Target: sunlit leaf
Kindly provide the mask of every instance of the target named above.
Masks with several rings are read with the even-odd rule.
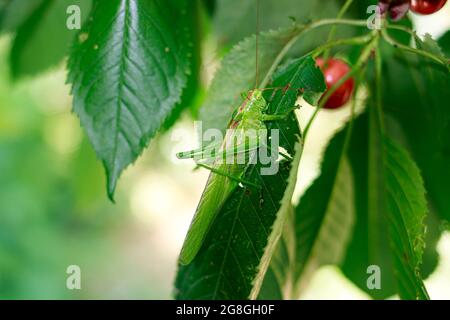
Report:
[[[295,253],[294,287],[298,296],[302,278],[307,278],[314,271],[321,266],[329,264],[339,264],[345,253],[351,234],[354,221],[354,206],[353,201],[354,195],[351,168],[344,153],[345,135],[346,131],[343,131],[332,141],[324,157],[320,176],[305,193],[296,209],[295,222],[296,248]]]
[[[302,197],[290,222],[285,228],[282,240],[279,244],[278,255],[283,259],[273,259],[271,268],[275,275],[280,291],[266,290],[265,298],[275,298],[277,294],[289,299],[297,299],[312,273],[322,266],[329,264],[339,264],[345,253],[346,248],[353,230],[354,214],[354,198],[352,172],[344,148],[346,135],[350,133],[347,128],[337,134],[330,143],[324,156],[320,175]],[[275,286],[269,277],[264,284],[268,286]]]
[[[106,168],[108,185],[108,194],[112,199],[119,175],[129,165],[134,162],[171,113],[181,97],[183,89],[187,83],[190,62],[189,53],[189,28],[187,10],[187,1],[174,1],[114,0],[112,1],[96,1],[91,18],[78,37],[69,61],[69,80],[72,84],[72,93],[74,97],[74,109],[81,121],[98,156]]]
[[[354,177],[355,193],[356,225],[342,268],[345,274],[361,288],[375,298],[385,298],[397,292],[404,299],[427,299],[427,293],[422,281],[423,276],[420,272],[425,242],[425,227],[424,220],[427,213],[425,191],[420,173],[414,162],[403,148],[389,138],[382,135],[375,119],[364,115],[355,124],[354,134],[351,141],[349,155]],[[367,281],[369,277],[368,268],[373,265],[378,266],[381,271],[381,288],[368,288]],[[369,108],[373,109],[374,105],[370,103]],[[430,253],[435,248],[429,247]]]

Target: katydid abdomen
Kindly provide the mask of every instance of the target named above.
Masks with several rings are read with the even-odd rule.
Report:
[[[181,251],[180,258],[180,262],[183,264],[188,264],[194,259],[204,240],[218,212],[221,208],[227,198],[237,186],[238,182],[231,179],[223,175],[211,172],[190,226]],[[243,171],[245,169],[243,165],[236,166],[223,164],[217,168],[231,175],[238,177]]]

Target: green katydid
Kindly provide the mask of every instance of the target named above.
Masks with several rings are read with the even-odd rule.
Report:
[[[235,111],[228,125],[228,129],[233,129],[232,134],[229,130],[220,145],[212,144],[200,149],[186,152],[182,152],[177,155],[179,159],[199,158],[211,161],[210,165],[196,163],[201,167],[208,168],[211,172],[185,239],[180,255],[180,263],[185,265],[190,263],[199,251],[208,232],[217,214],[229,196],[239,184],[255,187],[253,183],[245,180],[244,176],[247,168],[254,158],[255,151],[262,147],[268,148],[264,137],[259,137],[258,133],[267,133],[266,121],[280,121],[286,119],[298,106],[284,109],[282,114],[268,114],[268,107],[271,99],[266,100],[262,93],[266,90],[282,90],[284,96],[288,90],[295,90],[298,94],[303,93],[305,101],[315,104],[318,94],[326,90],[322,75],[311,56],[305,56],[292,63],[293,68],[288,70],[296,80],[293,84],[287,82],[274,84],[283,86],[274,88],[254,89],[243,94],[244,101]],[[246,163],[222,163],[222,158],[229,155],[247,155],[248,159]],[[257,20],[256,45],[256,63],[255,88],[258,83],[258,18]],[[304,72],[306,77],[319,78],[318,86],[312,85],[298,76]],[[278,154],[290,160],[289,157],[278,151],[278,145],[275,150],[270,146],[271,153]],[[247,141],[249,132],[256,132],[257,136]],[[259,9],[259,0],[257,0],[257,9]],[[295,101],[290,102],[295,106]],[[257,19],[259,14],[257,10]]]
[[[200,149],[178,153],[177,157],[181,159],[195,158],[206,159],[212,155],[213,161],[212,165],[197,164],[212,171],[208,180],[185,240],[180,255],[180,262],[187,265],[193,260],[201,246],[206,235],[217,213],[227,198],[239,183],[252,186],[251,182],[245,181],[243,177],[247,164],[231,163],[222,163],[223,157],[228,155],[247,154],[261,147],[261,138],[246,140],[248,132],[263,132],[266,128],[265,121],[276,121],[285,119],[296,107],[283,114],[266,115],[267,102],[263,96],[263,91],[271,88],[250,90],[244,97],[244,101],[235,112],[228,126],[233,131],[228,131],[219,149],[216,145],[209,145]],[[283,90],[293,90],[287,86]],[[235,143],[230,146],[230,140]]]

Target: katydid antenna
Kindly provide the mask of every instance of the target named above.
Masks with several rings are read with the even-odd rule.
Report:
[[[255,73],[255,89],[258,88],[259,80],[259,32],[260,25],[259,27],[260,11],[260,0],[256,0],[256,33],[255,37],[256,41],[255,46],[256,46],[255,51],[255,64],[256,68]]]

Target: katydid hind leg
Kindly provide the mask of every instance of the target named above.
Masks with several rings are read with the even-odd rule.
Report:
[[[245,170],[245,166],[233,164],[229,165],[223,164],[216,167],[207,165],[201,162],[197,162],[197,165],[212,171],[215,175],[210,175],[195,215],[190,226],[183,245],[180,255],[180,264],[187,265],[194,259],[201,247],[214,220],[222,205],[228,196],[239,183],[256,188],[261,188],[254,183],[242,179],[242,174]],[[252,148],[245,148],[241,145],[232,150],[228,149],[229,152],[248,152],[251,150],[256,150],[257,145],[253,145]],[[222,154],[227,153],[226,149]]]
[[[204,190],[195,214],[185,239],[180,255],[180,264],[187,265],[194,259],[201,248],[210,228],[214,221],[216,216],[221,209],[224,203],[228,197],[238,185],[237,182],[221,175],[211,174]],[[242,170],[241,166],[230,166],[220,165],[217,170],[225,171],[232,176],[237,176],[241,174]]]
[[[214,173],[228,178],[244,185],[250,186],[251,187],[258,188],[260,187],[256,184],[252,182],[246,180],[239,176],[233,176],[228,173],[215,168],[211,166],[209,166],[205,164],[198,164],[199,167],[202,167],[209,170]]]
[[[190,159],[194,158],[203,159],[213,157],[215,157],[217,151],[220,147],[221,143],[211,143],[204,147],[184,152],[180,152],[176,155],[178,159]]]

